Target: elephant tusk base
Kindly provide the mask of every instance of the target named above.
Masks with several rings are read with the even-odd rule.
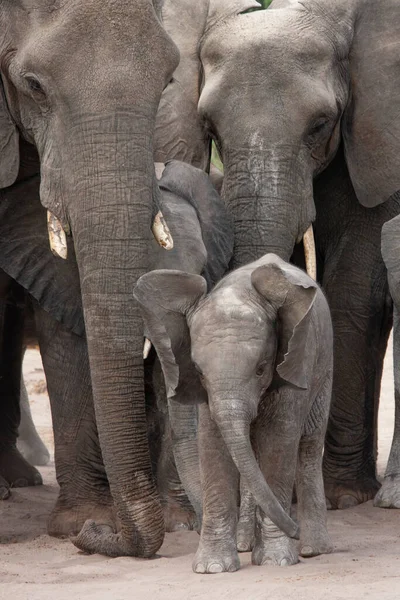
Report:
[[[305,258],[306,268],[307,273],[310,277],[316,281],[317,277],[316,253],[315,248],[315,244],[312,223],[303,236],[303,241]]]
[[[167,250],[172,250],[174,246],[173,239],[170,232],[168,227],[160,210],[156,215],[153,223],[152,230],[154,236],[156,240],[160,246]]]
[[[147,338],[145,338],[145,340],[143,350],[143,358],[144,360],[148,358],[152,345],[151,341]]]
[[[47,211],[47,220],[48,232],[49,236],[50,248],[53,254],[63,259],[67,259],[67,248],[66,235],[62,225],[58,218],[49,211]]]

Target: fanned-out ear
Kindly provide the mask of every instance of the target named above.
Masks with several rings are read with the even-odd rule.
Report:
[[[18,131],[10,116],[2,82],[0,77],[0,189],[11,186],[17,178],[19,170],[19,136]]]
[[[297,268],[276,263],[270,263],[255,269],[251,277],[252,284],[259,294],[265,298],[277,312],[280,325],[278,348],[277,374],[285,381],[301,389],[307,389],[311,373],[311,367],[313,359],[306,351],[307,342],[311,321],[311,314],[317,291],[316,284],[304,273]]]
[[[209,0],[209,6],[207,24],[207,31],[219,21],[244,12],[250,9],[261,9],[262,7],[260,3],[255,0]]]
[[[169,270],[156,270],[143,275],[136,284],[133,294],[139,305],[145,327],[145,334],[150,340],[155,348],[162,367],[166,385],[167,397],[170,398],[174,396],[180,383],[180,370],[187,369],[187,364],[190,360],[190,335],[186,319],[186,312],[192,308],[207,291],[207,284],[203,277],[179,271]]]
[[[357,197],[363,206],[372,207],[385,201],[400,189],[400,127],[399,110],[400,84],[400,2],[396,0],[386,0],[383,4],[378,2],[361,3],[361,11],[356,20],[353,42],[350,54],[351,98],[343,120],[343,132],[348,168]]]

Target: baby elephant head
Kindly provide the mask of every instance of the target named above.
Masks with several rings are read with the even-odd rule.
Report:
[[[278,262],[257,266],[252,270],[246,267],[229,274],[207,295],[207,285],[203,277],[179,271],[165,270],[151,271],[140,278],[134,292],[145,323],[145,333],[155,347],[163,368],[169,398],[173,397],[182,381],[182,367],[190,368],[200,376],[209,395],[211,406],[215,395],[224,394],[233,400],[233,395],[241,392],[253,401],[252,419],[261,396],[274,378],[278,384],[286,383],[301,389],[307,389],[308,361],[304,354],[309,330],[311,310],[318,288],[300,271],[278,259]]]
[[[201,276],[167,270],[150,272],[140,278],[135,289],[134,296],[138,300],[145,324],[145,333],[154,345],[161,361],[169,397],[176,395],[180,400],[190,401],[200,396],[195,391],[200,381],[207,392],[211,415],[218,426],[235,463],[259,505],[282,530],[292,537],[297,537],[297,526],[283,510],[264,479],[253,454],[249,434],[251,421],[256,417],[259,400],[275,378],[277,385],[290,385],[306,390],[310,377],[311,360],[307,357],[306,348],[317,287],[305,274],[275,257],[277,261],[259,265],[260,261],[229,274],[208,294],[205,280]]]

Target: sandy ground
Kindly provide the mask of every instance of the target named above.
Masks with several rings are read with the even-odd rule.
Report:
[[[234,574],[198,575],[191,572],[191,562],[198,543],[198,535],[194,532],[181,532],[167,535],[158,557],[150,561],[126,558],[110,559],[98,555],[88,556],[81,553],[67,540],[57,540],[46,535],[46,520],[57,495],[54,467],[54,463],[41,469],[46,484],[41,488],[13,490],[12,498],[0,505],[0,599],[23,600],[78,600],[83,599],[142,600],[234,600],[318,600],[324,598],[331,600],[363,598],[385,600],[400,599],[400,511],[375,509],[371,502],[349,510],[329,513],[329,528],[335,547],[334,554],[301,561],[298,565],[286,568],[251,566],[250,554],[241,554],[242,569]],[[41,386],[36,384],[44,379],[39,354],[31,349],[26,356],[24,371],[35,421],[44,440],[53,450],[50,412],[46,393],[37,394]],[[392,358],[390,350],[386,359],[379,425],[379,472],[383,474],[391,442],[393,427],[393,405]]]

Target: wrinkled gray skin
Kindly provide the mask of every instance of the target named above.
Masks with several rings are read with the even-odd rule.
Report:
[[[17,280],[20,286],[4,273],[0,278],[0,305],[1,311],[0,366],[2,373],[0,380],[0,474],[7,475],[8,485],[3,485],[2,497],[8,496],[9,485],[34,484],[41,475],[22,460],[15,449],[21,407],[21,422],[19,433],[24,433],[23,392],[19,403],[22,345],[35,342],[37,333],[48,385],[54,427],[56,474],[60,489],[59,497],[48,524],[48,533],[57,536],[77,535],[88,516],[96,514],[97,519],[113,528],[118,526],[98,441],[84,331],[78,271],[71,241],[68,261],[62,261],[50,254],[45,211],[39,200],[39,163],[33,147],[21,141],[21,152],[24,156],[17,183],[0,192],[0,265]],[[161,191],[160,208],[169,222],[175,245],[172,251],[166,252],[156,243],[152,234],[148,232],[149,268],[179,268],[204,275],[211,286],[222,277],[228,266],[233,250],[233,226],[222,202],[205,173],[187,164],[171,161],[166,166],[158,184]],[[146,388],[146,407],[150,431],[151,452],[167,530],[196,526],[196,519],[177,475],[171,448],[171,428],[173,432],[174,448],[180,473],[197,491],[191,498],[198,514],[202,512],[195,502],[199,495],[198,460],[196,436],[197,428],[197,412],[195,406],[176,408],[176,403],[170,402],[171,422],[162,416],[166,411],[165,387],[153,379]],[[36,329],[20,285],[37,298],[33,305]],[[160,457],[158,448],[160,427],[164,433]],[[151,360],[145,370],[152,373]],[[157,397],[156,404],[151,403],[155,393]]]
[[[8,486],[41,484],[40,474],[22,459],[17,439],[18,431],[23,434],[23,398],[20,407],[21,367],[24,345],[39,342],[50,400],[55,444],[55,460],[57,481],[60,487],[58,499],[47,524],[48,534],[58,536],[77,535],[88,517],[94,517],[103,523],[114,527],[116,517],[99,445],[94,410],[78,272],[72,240],[68,238],[68,260],[63,261],[53,256],[50,250],[46,222],[46,209],[39,203],[40,165],[35,147],[20,139],[20,165],[16,183],[0,191],[0,248],[1,284],[0,305],[1,309],[0,366],[2,373],[0,380],[0,472]],[[35,300],[29,299],[24,290],[30,293]]]
[[[160,269],[179,270],[204,276],[210,289],[227,271],[233,250],[233,223],[207,174],[191,165],[171,160],[166,166],[159,183],[161,193],[160,206],[164,216],[169,225],[174,242],[173,250],[166,252],[158,246],[154,239],[150,239],[150,269]],[[167,400],[162,376],[156,363],[152,377],[152,389],[155,394],[159,412],[161,416],[162,446],[156,469],[158,487],[161,496],[167,532],[182,528],[196,528],[201,521],[201,496],[198,465],[197,434],[197,385],[191,389],[191,379],[188,373],[186,394],[190,394],[192,398],[190,405],[181,404],[178,396]],[[180,479],[196,513],[197,518],[187,501]],[[162,170],[163,165],[158,164],[156,170]],[[148,388],[146,399],[151,395]],[[186,346],[181,346],[182,353]]]
[[[177,0],[165,1],[162,12],[165,26],[183,53],[194,46],[193,36],[198,35],[198,54],[188,53],[162,97],[161,104],[176,106],[177,121],[168,125],[170,134],[186,141],[179,145],[171,142],[167,149],[181,159],[182,147],[194,147],[207,160],[196,133],[198,127],[216,140],[224,165],[223,197],[235,220],[234,265],[240,266],[270,251],[289,261],[296,243],[314,219],[318,259],[318,279],[322,283],[331,308],[334,334],[334,361],[333,402],[325,449],[324,466],[327,499],[331,508],[345,508],[372,498],[380,486],[376,477],[376,418],[383,361],[392,315],[385,268],[380,252],[381,225],[399,213],[400,205],[396,192],[400,189],[400,125],[398,114],[399,79],[392,76],[398,67],[400,28],[400,6],[397,0],[387,0],[383,5],[371,0],[331,0],[274,1],[268,10],[238,14],[258,4],[252,0],[203,1],[179,13]],[[185,63],[192,76],[200,65],[195,86],[182,91],[189,77],[181,72]],[[162,145],[163,113],[159,108],[156,139]],[[198,90],[198,116],[189,111],[194,89]],[[185,113],[195,119],[195,124],[183,123],[178,118]],[[196,86],[201,75],[202,86]]]
[[[322,452],[330,404],[332,376],[332,330],[328,305],[320,289],[304,272],[271,253],[227,275],[209,294],[203,278],[178,271],[152,271],[139,279],[134,294],[140,305],[147,329],[160,357],[170,398],[184,386],[186,373],[180,367],[181,360],[190,360],[187,353],[183,357],[176,339],[186,337],[186,344],[191,343],[191,360],[197,375],[197,385],[204,388],[203,401],[200,406],[199,443],[203,497],[203,520],[200,543],[193,565],[194,572],[209,573],[237,570],[240,565],[236,548],[238,475],[255,499],[258,509],[252,560],[254,564],[292,565],[299,560],[293,539],[298,536],[298,526],[288,517],[297,467],[296,484],[300,525],[300,553],[307,557],[332,550],[326,528],[326,508],[322,475]],[[256,461],[250,440],[251,424],[260,465]],[[180,395],[180,401],[187,402],[192,398]]]
[[[146,426],[142,351],[143,345],[143,325],[138,311],[130,296],[137,278],[148,269],[147,244],[152,215],[158,208],[158,194],[153,163],[153,133],[156,113],[161,93],[178,63],[178,52],[157,18],[151,0],[89,0],[83,3],[77,0],[4,0],[0,5],[0,52],[2,87],[0,99],[0,187],[5,188],[15,182],[23,156],[19,154],[18,139],[20,135],[35,145],[39,153],[41,170],[40,201],[71,231],[79,272],[96,418],[102,452],[112,495],[122,528],[118,534],[92,521],[87,522],[75,543],[82,550],[110,555],[152,556],[162,544],[164,533],[162,511],[152,476]]]

